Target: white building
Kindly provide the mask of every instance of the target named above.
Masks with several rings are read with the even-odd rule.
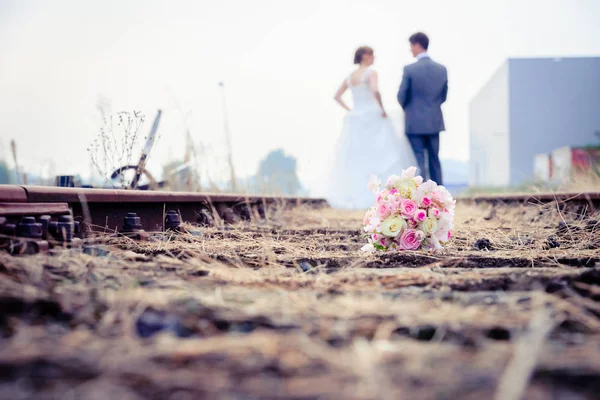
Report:
[[[473,99],[470,106],[470,151],[469,182],[470,186],[500,186],[515,185],[534,180],[534,160],[536,154],[551,152],[559,147],[597,145],[600,128],[600,57],[554,58],[508,59]]]

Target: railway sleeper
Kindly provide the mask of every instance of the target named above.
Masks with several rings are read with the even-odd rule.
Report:
[[[37,217],[31,216],[24,216],[17,220],[15,215],[10,220],[5,217],[0,217],[0,248],[6,249],[9,253],[17,255],[24,254],[29,254],[46,253],[52,248],[58,246],[70,248],[81,248],[82,244],[82,239],[78,237],[80,224],[69,215],[60,215],[54,221],[50,215],[42,215]]]

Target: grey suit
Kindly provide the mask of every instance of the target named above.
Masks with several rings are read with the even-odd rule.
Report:
[[[433,61],[428,56],[422,58],[415,63],[408,65],[404,68],[404,73],[397,97],[400,104],[405,112],[405,131],[410,141],[416,156],[420,171],[425,178],[429,177],[438,183],[442,185],[442,173],[438,155],[439,151],[439,133],[445,129],[441,106],[446,100],[448,89],[447,69],[442,65]],[[426,174],[425,161],[425,152],[428,153],[429,175]]]

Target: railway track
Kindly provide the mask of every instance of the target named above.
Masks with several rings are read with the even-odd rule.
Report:
[[[241,220],[264,219],[269,210],[299,206],[324,207],[328,203],[323,199],[296,197],[198,193],[165,192],[31,186],[0,185],[0,233],[4,238],[15,237],[31,239],[32,247],[24,252],[31,253],[42,251],[48,248],[47,239],[53,239],[58,242],[73,242],[80,238],[84,238],[94,231],[119,232],[136,236],[140,231],[159,232],[166,230],[179,230],[182,222],[205,226],[217,225],[221,223],[231,224]]]
[[[139,232],[160,232],[166,230],[179,230],[182,222],[204,226],[235,223],[241,220],[257,220],[264,219],[268,210],[288,208],[301,205],[315,207],[327,207],[326,199],[315,198],[262,196],[249,195],[122,190],[70,188],[37,186],[0,185],[0,233],[4,238],[15,237],[31,239],[38,244],[25,252],[37,252],[48,248],[47,240],[52,239],[57,242],[68,243],[84,238],[94,231],[119,232],[137,237]],[[559,209],[571,210],[580,215],[586,215],[600,209],[600,192],[582,193],[556,193],[488,195],[459,198],[459,202],[463,205],[488,203],[494,205],[516,204],[541,205],[556,204]]]
[[[592,212],[600,208],[600,192],[586,192],[582,193],[568,192],[560,193],[540,193],[528,194],[524,193],[508,194],[477,195],[469,197],[459,197],[458,200],[465,204],[481,204],[485,203],[497,205],[506,204],[517,204],[542,205],[554,203],[560,206],[572,206],[581,207],[579,206],[588,207]]]

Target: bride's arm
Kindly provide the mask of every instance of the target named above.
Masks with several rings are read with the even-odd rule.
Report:
[[[381,108],[382,112],[382,115],[385,119],[387,116],[382,101],[381,95],[378,88],[378,76],[376,71],[373,71],[368,77],[369,87],[370,89],[373,93],[377,101]]]
[[[345,103],[342,98],[342,96],[347,89],[348,87],[346,78],[342,84],[337,91],[334,97],[335,101],[339,103],[342,107],[348,111],[350,111],[350,109]]]

